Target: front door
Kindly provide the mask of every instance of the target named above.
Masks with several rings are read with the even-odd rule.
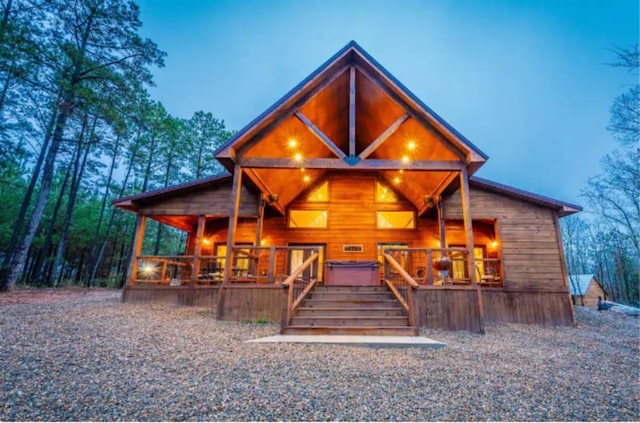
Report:
[[[290,243],[288,247],[294,247],[289,252],[288,263],[289,261],[288,270],[288,274],[292,274],[294,270],[304,263],[312,254],[312,250],[308,249],[295,249],[295,247],[319,247],[319,255],[317,260],[313,263],[311,267],[307,268],[301,275],[303,279],[308,281],[315,279],[322,281],[323,279],[323,268],[322,264],[324,261],[324,252],[326,249],[326,244],[294,243]]]

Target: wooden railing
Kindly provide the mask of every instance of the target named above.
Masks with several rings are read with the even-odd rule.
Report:
[[[303,272],[312,266],[319,256],[319,252],[313,252],[311,256],[309,257],[284,280],[282,284],[287,290],[287,300],[285,318],[287,323],[283,326],[289,325],[296,309],[297,309],[304,299],[317,283],[318,279],[314,278],[308,281],[299,277]]]
[[[394,269],[406,284],[404,287],[400,288],[396,287],[393,282],[385,277],[384,282],[408,314],[409,322],[410,326],[416,326],[417,318],[414,297],[414,291],[418,286],[418,284],[390,254],[384,253],[385,267],[389,266]]]
[[[137,257],[138,262],[136,274],[134,280],[136,284],[147,285],[180,285],[190,283],[192,274],[192,264],[194,256],[170,256],[166,255],[158,256],[143,255]]]

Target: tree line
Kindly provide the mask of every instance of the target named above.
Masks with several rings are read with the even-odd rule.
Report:
[[[610,120],[608,129],[618,142],[619,148],[606,155],[601,161],[602,169],[601,173],[589,179],[581,193],[586,202],[585,212],[562,219],[562,228],[567,267],[570,275],[593,273],[603,285],[612,300],[638,307],[640,303],[640,116],[640,85],[636,83],[626,88],[614,101],[610,110]],[[612,65],[637,76],[639,66],[640,50],[637,45],[630,48],[618,48],[614,50],[616,60]],[[568,281],[577,289],[577,280],[571,276]]]
[[[161,103],[151,98],[147,90],[153,84],[151,68],[163,66],[165,54],[154,42],[140,36],[139,8],[134,2],[123,0],[0,0],[0,207],[0,290],[9,290],[20,280],[38,286],[55,286],[63,283],[119,285],[126,270],[135,216],[110,207],[112,199],[208,176],[223,170],[213,157],[213,151],[231,135],[222,121],[200,110],[187,120],[172,116]],[[155,237],[152,253],[175,253],[184,241],[178,232],[151,223],[147,233]]]

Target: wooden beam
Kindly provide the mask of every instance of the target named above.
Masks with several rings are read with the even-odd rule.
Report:
[[[416,102],[412,105],[410,104],[398,94],[379,81],[374,77],[361,65],[356,65],[357,70],[363,74],[366,78],[385,93],[401,108],[407,110],[411,110],[415,112],[423,110]],[[421,122],[425,126],[427,124],[436,128],[443,136],[444,143],[450,151],[452,151],[460,160],[466,160],[466,154],[454,145],[450,138],[458,139],[448,129],[443,126],[427,113],[427,119],[424,119],[418,116],[418,113],[412,113],[411,116]],[[389,83],[393,84],[390,80]]]
[[[281,111],[279,106],[269,114],[270,115],[255,123],[253,127],[248,131],[256,131],[242,146],[234,147],[236,157],[234,160],[241,157],[252,147],[259,142],[269,133],[285,120],[292,116],[293,112],[298,110],[311,100],[323,90],[331,84],[350,67],[346,65],[341,67],[322,82],[318,84],[315,88],[312,88],[309,92],[283,108]],[[270,122],[260,129],[255,130],[264,120],[270,120]],[[311,80],[310,85],[315,82]],[[308,85],[302,89],[306,89]]]
[[[244,169],[247,175],[264,195],[274,195],[274,193],[270,190],[266,184],[260,177],[253,169]],[[285,215],[285,209],[281,202],[278,200],[270,204],[270,206],[276,209],[280,214]]]
[[[307,127],[307,129],[317,138],[330,150],[340,159],[344,159],[346,155],[343,151],[316,126],[302,113],[302,112],[298,111],[293,114]]]
[[[263,229],[264,211],[265,207],[265,200],[261,197],[259,201],[259,206],[258,215],[256,223],[256,228],[255,241],[254,246],[258,247],[261,246],[262,235]]]
[[[484,333],[484,313],[483,308],[482,293],[478,284],[475,268],[474,245],[472,221],[470,209],[470,200],[468,178],[467,168],[464,166],[460,173],[460,189],[464,229],[466,236],[466,241],[468,253],[467,268],[470,278],[472,286],[476,288],[477,302],[477,307],[479,322],[479,329],[480,333]]]
[[[405,113],[393,123],[379,136],[369,145],[362,151],[358,157],[362,160],[366,159],[370,155],[396,131],[404,121],[410,117],[409,113]]]
[[[201,255],[202,249],[202,245],[204,237],[204,233],[206,220],[204,215],[199,215],[198,220],[195,239],[194,256],[192,266],[192,272],[190,282],[191,287],[194,287],[196,283],[199,276],[200,270]]]
[[[129,267],[128,276],[129,286],[135,286],[135,282],[137,274],[138,266],[138,257],[141,253],[144,236],[146,221],[146,216],[142,214],[137,214],[136,219],[136,224],[132,244],[132,248]]]
[[[291,159],[283,158],[264,158],[252,157],[250,158],[243,158],[237,163],[244,168],[265,168],[298,169],[302,167],[309,169],[341,169],[374,170],[378,171],[385,170],[393,170],[404,169],[409,171],[414,170],[447,171],[459,171],[466,166],[463,162],[456,161],[417,160],[406,163],[401,160],[373,159],[363,160],[354,164],[350,164],[343,160],[334,158],[313,158],[305,159],[301,162],[297,162]]]
[[[356,69],[352,66],[350,69],[350,79],[349,102],[349,157],[355,157],[356,133]]]

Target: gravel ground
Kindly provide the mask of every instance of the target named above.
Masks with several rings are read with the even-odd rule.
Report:
[[[445,349],[383,348],[317,345],[243,344],[245,340],[276,334],[279,326],[216,321],[211,311],[200,308],[121,304],[117,291],[41,304],[17,304],[0,306],[0,420],[154,420],[358,420],[362,421],[445,420],[563,420],[640,421],[639,343],[640,335],[638,319],[594,310],[577,309],[578,328],[548,328],[524,325],[488,325],[486,336],[468,333],[424,330],[423,335],[448,343]]]

